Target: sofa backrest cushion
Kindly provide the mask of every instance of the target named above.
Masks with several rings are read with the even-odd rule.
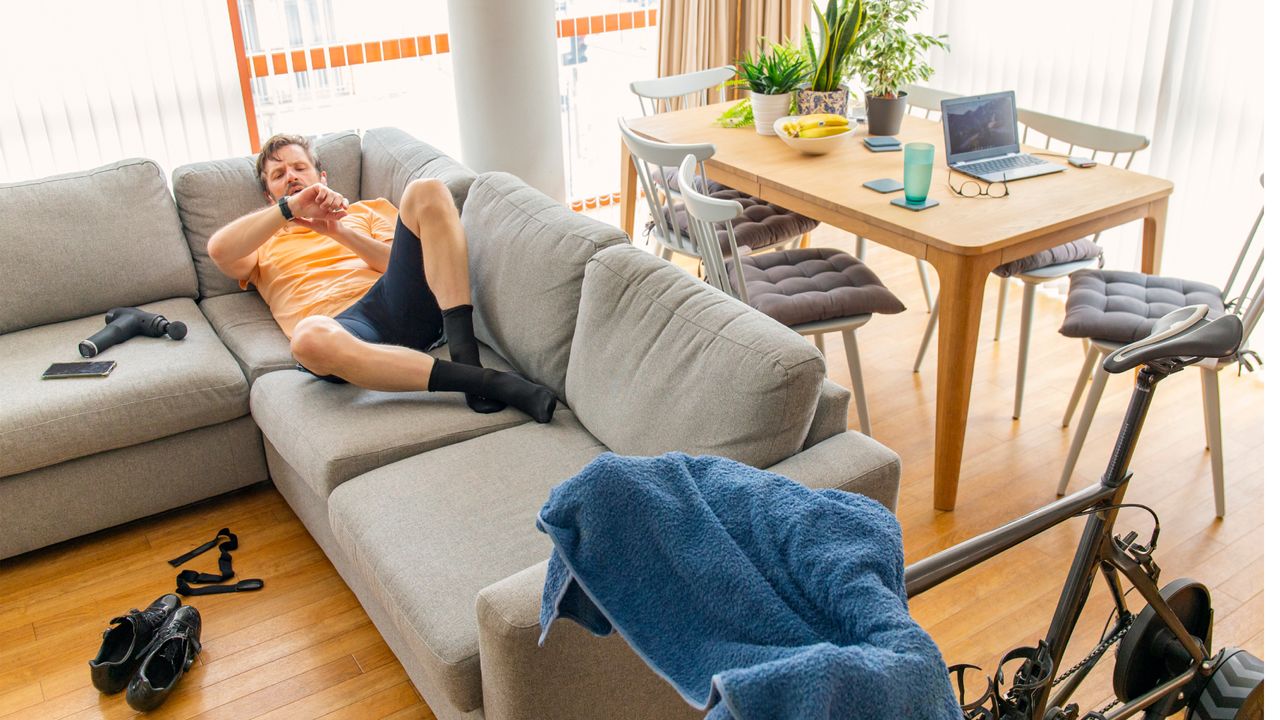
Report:
[[[182,228],[161,168],[149,159],[128,159],[90,170],[0,186],[0,215],[5,221],[0,233],[0,334],[103,312],[117,306],[133,306],[176,297],[195,297],[197,289],[192,259],[182,239]]]
[[[182,223],[199,278],[200,296],[206,298],[240,291],[237,281],[224,275],[207,254],[208,240],[214,232],[239,217],[265,206],[267,202],[254,171],[256,155],[183,165],[173,172],[173,189]],[[313,145],[330,187],[349,199],[361,199],[361,143],[359,135],[352,131],[321,136],[313,141]]]
[[[438,149],[413,137],[399,128],[384,127],[367,130],[363,136],[362,153],[361,189],[366,198],[383,197],[398,205],[405,188],[411,180],[423,178],[435,178],[444,182],[453,196],[457,208],[461,211],[469,188],[476,178],[476,174]]]
[[[795,332],[641,249],[631,246],[607,249],[594,256],[587,265],[567,377],[568,403],[585,427],[616,454],[651,455],[672,451],[725,456],[757,467],[768,467],[801,450],[813,419],[825,375],[825,363],[819,351]]]
[[[629,242],[622,230],[576,213],[510,174],[495,172],[480,175],[468,193],[461,219],[467,236],[476,337],[496,350],[520,373],[553,389],[563,401],[565,397],[565,378],[579,305],[584,269],[589,259],[602,248]]]

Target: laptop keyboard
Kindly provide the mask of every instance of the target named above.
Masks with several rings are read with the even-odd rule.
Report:
[[[965,165],[964,171],[974,174],[987,174],[1044,164],[1044,161],[1027,154],[1021,154],[1009,157],[1001,158]]]

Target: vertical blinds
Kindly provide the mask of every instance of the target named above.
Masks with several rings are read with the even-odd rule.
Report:
[[[937,71],[929,85],[965,94],[1014,89],[1020,106],[1091,123],[1146,134],[1152,146],[1136,158],[1132,169],[1169,178],[1176,185],[1170,204],[1162,273],[1223,284],[1263,200],[1258,178],[1263,168],[1263,29],[1261,0],[1239,0],[1227,3],[1204,0],[1080,0],[1067,4],[1051,0],[932,0],[932,17],[922,19],[931,32],[949,34],[950,53],[934,52],[930,59]],[[1109,268],[1137,269],[1141,228],[1136,224],[1103,234]]]
[[[7,10],[0,28],[0,144],[0,183],[89,168],[126,157],[143,156],[157,161],[167,172],[186,162],[249,153],[249,148],[225,0],[72,0],[53,3],[26,2]]]

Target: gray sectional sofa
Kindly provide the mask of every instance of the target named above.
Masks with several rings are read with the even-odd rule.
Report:
[[[325,383],[295,369],[286,340],[255,291],[243,292],[212,265],[204,246],[214,229],[263,203],[248,158],[188,165],[173,172],[173,197],[154,163],[129,160],[86,173],[0,187],[0,211],[24,216],[19,234],[0,235],[6,258],[0,273],[0,559],[269,477],[354,591],[438,718],[666,718],[699,716],[617,638],[594,639],[575,624],[559,623],[542,649],[537,646],[539,601],[550,544],[532,522],[551,488],[603,451],[649,455],[672,450],[723,455],[784,474],[812,486],[852,489],[894,506],[900,473],[897,455],[847,427],[849,392],[826,380],[823,356],[793,332],[631,244],[618,229],[575,214],[508,174],[476,175],[424,143],[387,128],[322,137],[316,147],[332,185],[349,198],[398,197],[415,178],[439,178],[453,191],[468,236],[476,323],[485,365],[516,370],[554,389],[562,402],[552,422],[541,426],[515,410],[479,416],[453,394],[387,394]],[[188,323],[191,333],[181,342],[138,338],[108,352],[120,367],[109,379],[54,383],[37,379],[48,362],[75,358],[75,346],[113,305],[138,305]]]

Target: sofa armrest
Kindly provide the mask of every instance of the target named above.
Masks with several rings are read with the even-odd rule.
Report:
[[[385,127],[367,130],[362,139],[361,193],[363,199],[384,198],[398,205],[407,184],[415,179],[434,178],[441,180],[449,189],[460,213],[469,188],[476,178],[475,173],[440,150],[396,128]]]
[[[882,503],[891,510],[895,510],[899,491],[901,464],[899,456],[890,449],[861,433],[846,431],[821,442],[766,469],[794,480],[814,489],[833,488],[863,494]]]
[[[482,589],[476,599],[485,720],[508,720],[546,718],[562,720],[608,718],[648,719],[699,718],[702,714],[685,703],[678,693],[643,662],[616,632],[606,638],[597,638],[572,621],[556,621],[543,648],[538,646],[540,604],[547,566],[545,561]]]
[[[809,448],[848,429],[848,411],[852,392],[824,377],[812,423],[803,444],[803,448]]]

